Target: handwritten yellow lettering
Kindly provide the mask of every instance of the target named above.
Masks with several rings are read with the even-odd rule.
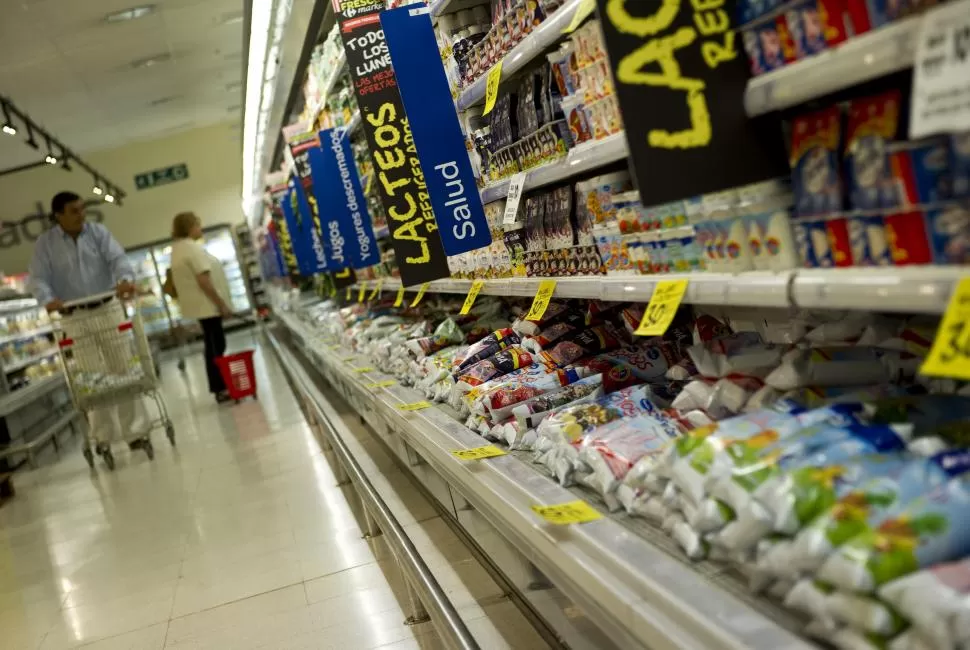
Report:
[[[417,210],[417,205],[413,197],[409,192],[403,195],[408,205],[407,210],[405,214],[400,214],[396,205],[387,210],[388,215],[397,221],[404,221],[412,218]]]
[[[394,105],[390,103],[384,103],[378,109],[377,114],[366,114],[366,118],[371,125],[375,127],[379,127],[386,123],[389,120],[394,120],[396,117],[396,111]]]
[[[724,44],[713,41],[707,41],[703,43],[701,49],[703,58],[708,67],[715,68],[722,62],[732,60],[737,56],[737,51],[734,41],[735,32],[728,32],[724,34]]]
[[[406,161],[404,153],[399,149],[395,149],[392,151],[381,151],[379,150],[374,152],[374,158],[379,168],[383,170],[394,169],[403,166]],[[394,159],[393,154],[397,154],[397,160]]]
[[[394,240],[411,241],[417,242],[421,248],[421,255],[417,257],[406,257],[407,263],[411,264],[426,263],[430,261],[430,252],[426,238],[418,234],[416,228],[421,225],[422,219],[418,218],[402,225],[394,230],[393,235]]]
[[[680,8],[680,0],[661,0],[661,6],[654,15],[647,17],[637,17],[630,14],[626,7],[626,0],[608,0],[606,6],[606,13],[613,24],[620,32],[641,37],[646,37],[654,35],[669,27],[675,18]]]
[[[374,137],[377,144],[383,148],[394,146],[400,141],[401,135],[398,129],[391,125],[384,125],[377,128],[374,133]]]
[[[730,26],[730,19],[725,11],[720,9],[716,11],[707,11],[694,14],[694,21],[699,32],[705,36],[722,33],[726,31]]]
[[[395,196],[395,190],[407,185],[411,180],[405,176],[395,181],[389,180],[386,174],[382,171],[378,175],[386,194],[391,197]]]

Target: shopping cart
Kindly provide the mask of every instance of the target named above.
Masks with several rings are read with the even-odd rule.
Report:
[[[66,303],[61,311],[61,318],[55,321],[60,355],[75,407],[89,419],[93,410],[114,406],[146,396],[151,397],[159,415],[149,423],[149,430],[163,427],[171,444],[175,445],[174,428],[159,389],[159,380],[136,297],[133,308],[127,309],[124,301],[114,298],[114,293],[105,293]],[[93,469],[95,453],[101,456],[108,468],[113,470],[115,463],[108,441],[93,441],[88,426],[83,453],[88,463]],[[149,437],[140,444],[150,459],[154,459],[154,450]]]
[[[228,391],[229,397],[238,403],[241,399],[250,396],[257,400],[256,380],[253,363],[253,350],[247,350],[239,353],[218,357],[214,360],[218,366]]]

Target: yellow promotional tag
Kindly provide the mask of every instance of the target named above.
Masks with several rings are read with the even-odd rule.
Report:
[[[383,282],[383,278],[379,278],[374,288],[368,297],[368,301],[372,300],[379,295],[382,289]]]
[[[335,285],[330,286],[330,294],[331,298],[332,298],[336,297],[337,293],[337,289]]]
[[[346,357],[341,360],[348,363],[355,361],[357,357],[351,356],[350,357]]]
[[[970,380],[970,278],[963,278],[956,285],[940,323],[930,351],[919,372],[924,375],[965,380]]]
[[[423,283],[419,289],[417,294],[410,304],[411,307],[416,307],[422,299],[427,291],[429,283],[425,282],[427,283]]]
[[[351,290],[352,292],[351,286],[348,285],[346,288],[346,293],[345,298],[346,302],[351,300]]]
[[[545,312],[556,288],[556,280],[544,280],[539,283],[539,287],[533,302],[529,311],[525,316],[525,320],[537,321],[541,319]]]
[[[379,388],[384,388],[392,386],[396,384],[396,380],[390,379],[389,380],[385,380],[368,384],[367,383],[366,388],[372,389]]]
[[[432,406],[431,402],[423,401],[418,402],[403,404],[398,404],[397,407],[399,410],[406,411],[411,411],[420,410]]]
[[[365,182],[364,193],[365,195],[369,194],[373,179],[375,174],[373,173],[368,175],[366,183]]]
[[[401,307],[403,303],[404,297],[405,289],[402,285],[398,290],[397,295],[395,301],[393,305],[395,307]]]
[[[652,296],[646,308],[641,322],[634,334],[640,336],[660,336],[666,332],[674,318],[688,286],[688,280],[676,280],[674,281],[660,281],[655,288]]]
[[[362,373],[360,374],[372,372],[376,369],[372,367],[363,367],[354,369],[355,374],[356,373]]]
[[[487,115],[494,107],[497,98],[499,85],[501,80],[502,72],[502,60],[499,60],[490,70],[487,75],[485,97],[485,104],[482,115]]]
[[[532,510],[549,523],[561,525],[583,523],[600,519],[601,514],[583,501],[578,500],[557,505],[537,506],[532,506]]]
[[[488,445],[474,448],[458,450],[453,450],[450,454],[461,460],[476,460],[506,455],[506,452],[493,445]]]
[[[365,298],[366,290],[366,283],[362,282],[359,288],[357,302],[359,303],[363,303]]]
[[[577,8],[569,25],[561,33],[568,34],[576,30],[585,20],[589,16],[595,11],[596,5],[595,0],[583,0]]]
[[[333,350],[340,349],[345,346],[341,345],[343,344],[332,344],[328,346],[328,347]]]
[[[468,294],[459,313],[461,315],[467,315],[473,306],[476,299],[484,285],[484,280],[474,280]]]

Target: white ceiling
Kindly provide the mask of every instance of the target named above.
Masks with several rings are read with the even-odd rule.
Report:
[[[168,135],[214,123],[242,120],[242,92],[243,0],[0,0],[0,91],[68,147],[79,154],[122,146],[131,142]],[[43,156],[28,147],[21,136],[0,136],[0,169],[31,162]],[[107,14],[144,4],[155,4],[154,13],[135,20],[113,23],[103,21]],[[134,67],[132,63],[161,55],[171,59],[148,67]]]

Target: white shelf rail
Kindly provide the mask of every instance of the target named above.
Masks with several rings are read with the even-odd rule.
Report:
[[[487,462],[467,463],[454,458],[452,450],[481,446],[483,439],[436,407],[403,413],[397,405],[424,400],[423,395],[399,385],[369,390],[365,384],[393,378],[378,371],[362,373],[353,370],[371,365],[364,357],[348,362],[329,349],[307,326],[288,313],[278,316],[305,348],[333,387],[343,394],[359,414],[377,427],[391,427],[455,488],[568,596],[595,620],[620,647],[649,647],[655,650],[701,649],[706,650],[807,650],[813,646],[639,536],[609,517],[582,525],[554,527],[536,518],[530,506],[575,501],[575,495],[511,455],[492,459]]]
[[[558,281],[554,297],[648,302],[658,281],[685,279],[689,281],[684,303],[722,306],[822,308],[887,312],[939,314],[944,311],[954,286],[961,278],[970,277],[970,267],[951,266],[834,269],[801,269],[781,272],[709,273],[670,274],[646,276],[595,276],[552,278]],[[489,295],[533,297],[541,281],[549,278],[532,277],[486,280],[481,293]],[[428,292],[468,294],[472,280],[444,279],[430,283]],[[384,292],[396,291],[401,287],[399,279],[386,278],[381,286]],[[416,292],[419,287],[414,285],[406,290]]]

